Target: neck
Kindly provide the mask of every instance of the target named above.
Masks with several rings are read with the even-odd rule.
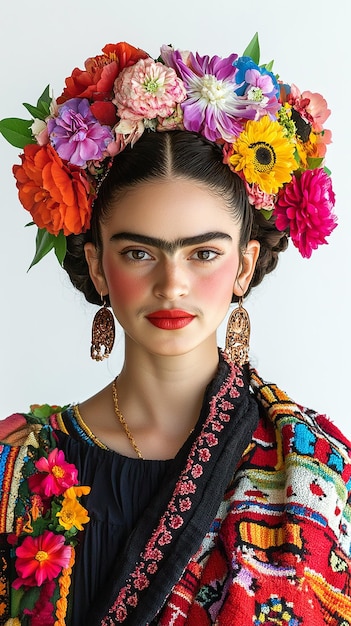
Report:
[[[120,403],[126,414],[143,416],[144,420],[162,427],[166,425],[179,423],[179,419],[192,426],[199,413],[205,388],[215,375],[218,367],[218,352],[215,339],[204,344],[185,354],[174,356],[161,356],[143,352],[126,336],[124,365],[118,378],[118,392]]]

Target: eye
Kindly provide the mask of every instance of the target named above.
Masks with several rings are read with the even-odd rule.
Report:
[[[212,261],[219,256],[220,252],[209,249],[203,249],[201,250],[197,250],[193,255],[197,261],[198,260],[204,262]]]
[[[129,260],[134,261],[139,261],[148,260],[152,258],[150,254],[143,250],[137,249],[134,249],[130,250],[122,251],[121,254],[127,257]]]

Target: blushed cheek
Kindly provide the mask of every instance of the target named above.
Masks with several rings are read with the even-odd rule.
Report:
[[[228,260],[226,263],[222,264],[220,268],[215,270],[202,278],[197,285],[196,291],[202,299],[207,299],[211,302],[215,301],[219,307],[222,304],[228,304],[228,299],[230,302],[233,291],[233,288],[238,269],[238,260]]]
[[[145,281],[140,277],[135,276],[131,277],[130,273],[124,272],[115,268],[116,267],[110,268],[105,266],[105,275],[109,290],[110,298],[116,302],[121,301],[127,305],[136,301],[138,301],[145,291]]]

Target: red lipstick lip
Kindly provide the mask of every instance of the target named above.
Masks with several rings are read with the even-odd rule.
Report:
[[[195,317],[194,315],[182,310],[174,309],[170,310],[161,310],[153,312],[146,316],[149,319],[172,319],[187,318],[191,318]]]
[[[195,317],[196,316],[185,311],[177,309],[173,309],[171,310],[163,310],[155,311],[146,316],[146,319],[154,326],[160,329],[169,331],[172,330],[179,330],[185,327],[190,324]]]

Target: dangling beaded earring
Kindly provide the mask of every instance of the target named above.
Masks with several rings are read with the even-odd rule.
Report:
[[[225,351],[228,355],[231,361],[241,366],[245,365],[249,360],[250,321],[248,313],[242,305],[243,299],[241,296],[238,302],[238,307],[232,311],[228,320],[225,344]]]
[[[91,359],[98,361],[108,358],[112,350],[115,338],[115,327],[114,318],[112,313],[107,306],[106,302],[101,293],[101,298],[103,305],[94,316],[92,327],[91,354]]]

